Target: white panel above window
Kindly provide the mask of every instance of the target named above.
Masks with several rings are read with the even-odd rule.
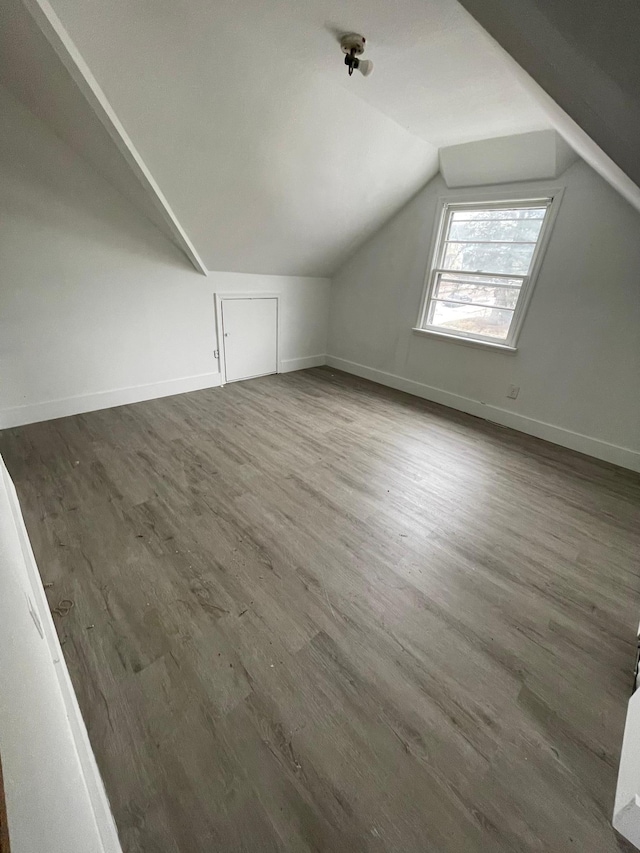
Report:
[[[518,334],[547,239],[555,196],[526,200],[473,203],[443,203],[442,215],[417,329],[457,338],[513,348]]]
[[[521,134],[481,140],[440,148],[439,153],[440,169],[448,188],[504,184],[533,180],[556,180],[577,158],[576,153],[555,130],[543,130]]]

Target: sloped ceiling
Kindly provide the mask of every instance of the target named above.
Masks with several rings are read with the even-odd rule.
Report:
[[[0,5],[0,82],[34,114],[43,121],[78,154],[89,163],[167,236],[180,247],[199,270],[204,271],[203,263],[197,258],[171,212],[132,162],[132,150],[124,142],[103,111],[96,111],[96,104],[91,105],[85,93],[81,90],[36,22],[20,0],[4,0]]]
[[[339,1],[259,0],[52,0],[52,5],[207,267],[218,270],[306,275],[330,275],[356,247],[437,172],[437,147],[550,127],[546,115],[516,79],[499,51],[455,0],[353,0],[348,4]],[[354,29],[366,34],[376,70],[371,78],[347,77],[335,33]]]
[[[631,0],[613,3],[596,0],[461,0],[461,2],[543,89],[613,161],[640,188],[640,51],[637,46],[640,36],[640,4]]]
[[[109,135],[60,61],[49,43],[25,8],[19,0],[2,0],[0,7],[0,81],[39,118],[46,123],[78,153],[89,161],[113,184],[160,227],[164,225],[151,201],[139,184],[133,181]]]

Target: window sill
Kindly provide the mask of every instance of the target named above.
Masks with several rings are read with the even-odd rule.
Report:
[[[503,344],[469,338],[460,337],[455,335],[451,335],[429,329],[414,327],[412,330],[415,334],[428,336],[439,340],[452,342],[457,344],[502,352],[511,354],[517,352],[517,347],[510,346]]]

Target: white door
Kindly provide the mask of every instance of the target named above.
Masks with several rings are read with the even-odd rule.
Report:
[[[225,298],[221,299],[222,315],[223,340],[226,380],[228,382],[269,374],[277,373],[277,299],[265,297]]]

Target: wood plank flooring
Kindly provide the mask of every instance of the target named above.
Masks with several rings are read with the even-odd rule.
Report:
[[[435,853],[568,853],[605,853],[630,849],[610,827],[619,752],[634,660],[634,635],[639,617],[640,476],[324,367],[15,429],[0,433],[0,449],[14,479],[51,606],[70,598],[75,607],[55,621],[126,853],[188,853],[285,851]]]

